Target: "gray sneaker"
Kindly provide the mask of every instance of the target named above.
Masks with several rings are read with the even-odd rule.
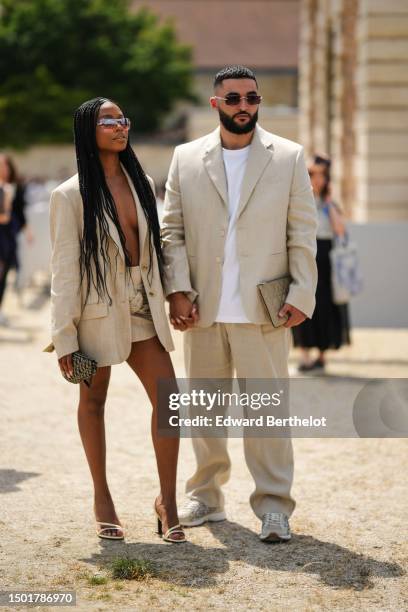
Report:
[[[179,521],[182,526],[189,527],[193,527],[201,525],[208,521],[212,522],[221,521],[226,519],[226,515],[224,511],[215,507],[210,507],[198,500],[189,498],[179,510],[178,513]]]
[[[291,535],[288,518],[284,513],[267,513],[262,516],[262,530],[259,536],[262,541],[269,542],[281,542],[291,540]]]

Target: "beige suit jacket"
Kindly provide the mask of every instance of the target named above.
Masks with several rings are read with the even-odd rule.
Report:
[[[79,265],[80,241],[83,231],[83,204],[79,188],[78,174],[56,187],[51,196],[50,205],[50,231],[52,248],[51,267],[51,325],[52,343],[42,350],[49,351],[56,350],[58,358],[78,350],[97,360],[99,367],[120,363],[127,359],[131,350],[131,316],[128,301],[124,253],[116,226],[106,214],[109,229],[108,252],[112,265],[108,270],[106,282],[112,301],[110,306],[108,296],[101,302],[92,283],[86,305],[86,276],[80,286],[80,269]],[[153,248],[153,273],[148,274],[149,262],[149,250],[147,221],[130,177],[122,166],[134,198],[138,216],[141,275],[145,286],[153,321],[159,340],[168,352],[174,348],[164,306],[164,297],[156,254]],[[99,254],[101,267],[104,261]],[[119,251],[115,265],[117,248]],[[153,188],[153,181],[148,177]]]
[[[311,318],[315,305],[315,293],[317,281],[316,250],[317,212],[309,177],[304,159],[303,146],[268,132],[257,126],[252,140],[241,192],[237,221],[237,254],[240,270],[240,289],[244,311],[251,322],[260,324],[270,322],[259,295],[256,284],[291,273],[292,280],[287,301]],[[178,291],[187,292],[191,300],[198,299],[201,326],[210,326],[216,318],[221,294],[223,258],[228,224],[228,195],[219,129],[200,139],[176,147],[167,180],[162,234],[165,260],[165,295]]]

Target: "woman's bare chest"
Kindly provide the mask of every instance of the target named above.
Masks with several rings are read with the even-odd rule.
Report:
[[[130,233],[134,234],[138,229],[138,222],[136,205],[130,188],[124,176],[122,181],[107,181],[109,189],[113,198],[118,217],[122,230],[126,236]]]

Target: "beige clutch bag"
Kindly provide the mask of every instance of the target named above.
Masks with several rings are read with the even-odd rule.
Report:
[[[263,282],[257,285],[262,299],[274,327],[280,327],[289,319],[288,314],[284,317],[279,317],[278,314],[286,299],[291,281],[291,277],[287,275],[279,278]]]

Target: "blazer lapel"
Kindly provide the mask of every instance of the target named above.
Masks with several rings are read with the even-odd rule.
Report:
[[[205,152],[203,157],[204,165],[209,176],[214,185],[226,206],[228,207],[228,198],[227,183],[222,152],[220,136],[220,129],[218,128],[210,134]]]
[[[269,137],[268,133],[258,126],[257,126],[252,140],[241,189],[240,203],[239,201],[237,218],[241,215],[247,204],[255,187],[266,167],[272,159],[273,155],[273,146],[272,141]]]

